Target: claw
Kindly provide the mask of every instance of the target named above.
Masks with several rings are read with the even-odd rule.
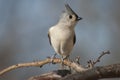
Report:
[[[56,53],[52,56],[51,61],[52,62],[50,63],[55,64],[53,60],[53,59],[57,57],[54,56],[58,55]]]

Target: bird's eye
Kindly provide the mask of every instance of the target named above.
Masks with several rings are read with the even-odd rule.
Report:
[[[69,15],[69,19],[72,19],[72,15]]]

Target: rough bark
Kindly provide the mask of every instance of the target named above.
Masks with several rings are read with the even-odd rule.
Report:
[[[111,64],[113,65],[104,66],[100,66],[90,69],[87,70],[83,72],[79,72],[72,74],[70,74],[70,71],[66,70],[59,70],[48,73],[38,76],[31,77],[29,80],[94,80],[108,78],[120,78],[120,64]],[[64,77],[63,75],[64,73]]]

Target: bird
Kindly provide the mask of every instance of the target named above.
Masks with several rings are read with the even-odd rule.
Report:
[[[75,27],[78,21],[82,20],[82,17],[79,17],[72,9],[69,5],[70,4],[65,4],[65,10],[63,11],[61,16],[57,24],[49,28],[48,32],[48,36],[50,44],[53,48],[55,52],[55,53],[52,58],[56,58],[55,57],[57,54],[61,56],[61,60],[63,61],[63,60],[68,58],[69,57],[72,50],[76,42]]]

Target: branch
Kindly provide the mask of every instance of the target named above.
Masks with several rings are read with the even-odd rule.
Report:
[[[27,67],[31,67],[29,66],[33,67],[31,66],[40,67],[41,67],[46,64],[51,63],[51,58],[47,58],[47,59],[41,61],[26,63],[22,63],[14,65],[11,66],[6,68],[1,71],[0,70],[0,75],[6,74],[5,73],[18,68]],[[78,72],[79,72],[83,71],[88,70],[84,68],[80,65],[73,62],[71,62],[68,60],[64,60],[63,64],[64,62],[64,65],[68,66],[72,68]],[[61,59],[55,58],[53,60],[54,63],[60,63],[61,65]]]
[[[89,69],[83,72],[80,72],[72,74],[71,73],[69,70],[58,70],[43,74],[42,75],[34,76],[28,79],[29,80],[95,80],[107,78],[119,78],[120,76],[120,64],[112,64],[112,65],[97,67],[95,67],[91,69]]]
[[[101,55],[95,60],[97,61],[93,61],[93,65],[94,65],[98,62],[100,62],[100,60],[104,55],[109,54],[110,54],[110,51],[106,51],[106,52],[103,51]]]
[[[110,54],[110,51],[106,51],[106,52],[103,51],[101,55],[94,61],[90,60],[88,61],[88,65],[86,65],[90,68],[93,68],[94,67],[96,63],[100,62],[100,60],[104,55],[109,54]]]
[[[70,70],[58,70],[54,71],[51,73],[44,74],[36,77],[31,77],[33,78],[29,80],[42,80],[40,79],[44,80],[43,79],[47,80],[51,79],[50,80],[54,79],[55,80],[61,79],[59,80],[94,80],[106,78],[113,78],[120,77],[120,63],[118,64],[116,64],[105,66],[94,67],[95,64],[100,61],[101,57],[106,54],[107,54],[111,53],[109,51],[105,52],[104,52],[94,61],[91,60],[91,62],[87,64],[92,66],[93,67],[89,67],[85,68],[80,65],[79,61],[80,57],[78,57],[76,58],[76,62],[72,62],[68,60],[64,60],[63,63],[65,65],[71,68],[77,72],[73,74]],[[27,63],[22,63],[14,65],[11,66],[7,68],[0,71],[0,75],[6,74],[5,73],[18,68],[27,67],[31,67],[29,66],[34,67],[32,66],[37,67],[41,67],[46,64],[51,63],[51,62],[61,64],[62,62],[62,60],[58,58],[50,59],[52,58],[47,58],[47,59],[40,61],[33,62]]]
[[[47,73],[40,75],[31,77],[27,80],[57,80],[62,79],[60,78],[67,76],[65,75],[71,74],[71,71],[67,70],[63,69],[65,70],[57,70]]]
[[[119,64],[115,64],[106,66],[97,67],[87,70],[84,72],[72,74],[65,77],[59,80],[95,80],[107,78],[119,78],[120,76],[120,62]]]

